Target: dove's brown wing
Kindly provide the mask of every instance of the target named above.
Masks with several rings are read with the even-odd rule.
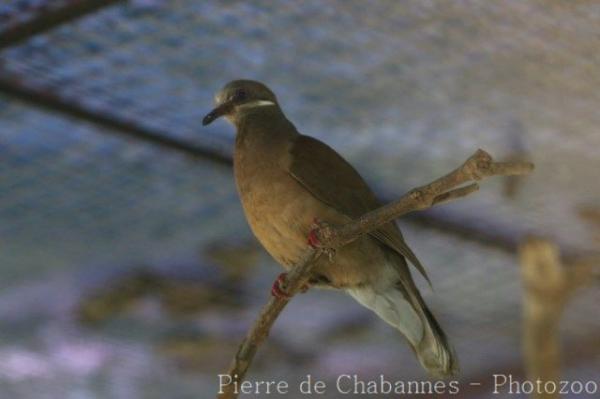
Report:
[[[290,150],[291,158],[289,173],[315,197],[343,214],[355,219],[369,211],[382,206],[370,188],[356,170],[336,152],[331,148],[322,142],[309,136],[299,135],[294,141]],[[430,281],[422,265],[415,255],[405,242],[398,227],[393,223],[388,223],[369,234],[410,261],[431,285]]]

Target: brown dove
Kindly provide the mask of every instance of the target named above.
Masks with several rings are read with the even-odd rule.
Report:
[[[205,126],[223,115],[236,127],[234,162],[235,181],[248,222],[255,236],[275,260],[288,270],[300,259],[307,246],[307,240],[317,220],[333,224],[342,224],[380,206],[380,202],[358,172],[334,150],[319,140],[299,133],[296,128],[285,116],[274,93],[262,83],[249,80],[236,80],[227,84],[215,96],[216,107],[202,119]],[[433,377],[446,377],[457,373],[457,359],[443,331],[424,301],[411,276],[407,260],[429,281],[420,262],[405,242],[399,229],[393,222],[388,224],[339,249],[331,261],[326,257],[320,257],[310,280],[311,285],[341,289],[400,332],[407,340],[422,365]],[[278,286],[279,278],[272,289],[273,295],[286,295]]]

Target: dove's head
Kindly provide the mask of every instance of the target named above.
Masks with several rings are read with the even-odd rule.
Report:
[[[261,107],[269,107],[278,106],[277,100],[275,94],[266,86],[260,82],[249,80],[235,80],[228,83],[220,90],[215,94],[215,108],[204,117],[202,121],[202,125],[207,125],[224,115],[230,122],[235,123],[243,113],[251,111]]]

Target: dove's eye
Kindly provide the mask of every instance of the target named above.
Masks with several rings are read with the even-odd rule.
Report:
[[[244,90],[240,89],[238,89],[234,94],[233,98],[237,101],[242,101],[246,99],[247,98],[247,94]]]

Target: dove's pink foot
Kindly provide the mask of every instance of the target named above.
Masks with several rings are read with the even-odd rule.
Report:
[[[285,281],[285,280],[287,273],[281,273],[274,282],[272,286],[271,293],[274,297],[282,299],[289,299],[291,296],[284,291],[281,286]]]
[[[311,231],[309,232],[308,239],[308,244],[315,249],[320,247],[321,243],[317,235],[317,231],[320,227],[320,223],[319,219],[315,218],[314,217]]]
[[[285,279],[288,273],[281,273],[274,282],[272,286],[271,293],[274,297],[282,299],[290,299],[291,297],[281,286],[285,283]],[[300,292],[304,293],[310,288],[310,284],[305,284],[301,287]]]

